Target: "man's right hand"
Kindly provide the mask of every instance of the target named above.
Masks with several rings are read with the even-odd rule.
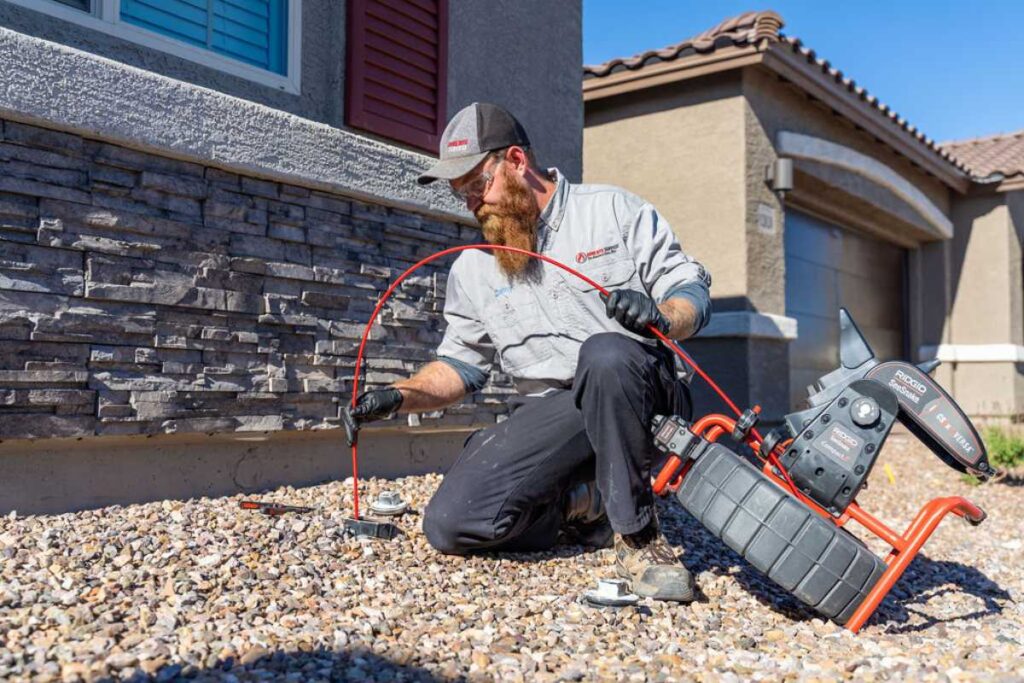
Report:
[[[403,400],[403,394],[397,389],[392,387],[384,389],[378,389],[365,392],[358,397],[355,406],[346,405],[341,415],[346,431],[348,442],[350,446],[356,443],[358,430],[362,423],[381,419],[391,416],[401,407]]]

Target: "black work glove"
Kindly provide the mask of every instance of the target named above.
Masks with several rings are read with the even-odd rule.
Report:
[[[403,401],[403,396],[397,388],[374,389],[363,393],[357,398],[356,406],[346,405],[341,415],[346,431],[347,439],[350,446],[356,443],[358,431],[361,423],[382,419],[391,416],[399,409]]]
[[[647,295],[638,291],[625,289],[611,291],[605,300],[607,317],[615,319],[628,330],[642,336],[651,338],[655,336],[647,329],[647,325],[652,325],[664,334],[668,334],[670,327],[670,322],[658,308],[656,302]]]

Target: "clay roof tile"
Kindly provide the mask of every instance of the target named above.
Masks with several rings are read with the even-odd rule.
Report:
[[[727,45],[741,46],[755,44],[763,40],[771,41],[779,39],[779,31],[783,24],[781,17],[771,10],[758,12],[749,12],[727,19],[698,35],[660,49],[647,51],[630,57],[615,58],[596,65],[587,65],[583,66],[584,78],[600,78],[626,69],[633,70],[640,69],[651,64],[673,60],[691,53],[706,53]]]
[[[1005,176],[1024,175],[1024,129],[1012,133],[995,135],[979,138],[941,143],[941,147],[946,150],[971,169],[975,175],[984,177],[998,172]]]

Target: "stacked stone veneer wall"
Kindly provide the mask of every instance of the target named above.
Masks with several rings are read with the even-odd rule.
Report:
[[[0,144],[0,440],[9,438],[337,428],[340,403],[349,400],[359,338],[378,297],[393,279],[415,261],[442,248],[476,239],[477,231],[458,224],[291,185],[265,181],[42,128],[2,120]],[[372,335],[363,377],[369,385],[393,382],[431,359],[441,336],[445,272],[450,259],[421,269],[400,288]],[[423,426],[493,422],[502,409],[500,379],[471,402],[422,421]]]

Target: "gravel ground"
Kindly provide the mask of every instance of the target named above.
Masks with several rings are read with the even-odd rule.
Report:
[[[546,554],[443,557],[428,548],[415,515],[400,519],[405,535],[392,542],[351,540],[342,534],[341,521],[351,508],[350,482],[267,492],[260,499],[317,506],[317,513],[271,518],[237,509],[238,497],[155,503],[55,516],[7,517],[0,522],[0,680],[172,680],[181,676],[221,680],[732,680],[1024,680],[1024,491],[1021,479],[971,488],[917,443],[894,435],[880,462],[891,465],[894,483],[879,466],[860,502],[900,530],[924,501],[935,495],[964,494],[987,509],[990,518],[978,529],[948,518],[858,637],[823,621],[743,563],[671,501],[663,501],[662,524],[671,542],[687,547],[682,561],[696,574],[704,599],[688,606],[649,602],[622,610],[599,610],[580,604],[579,597],[600,576],[610,576],[611,553],[566,546]],[[384,488],[396,488],[420,510],[440,481],[439,475],[364,483],[366,501]]]

